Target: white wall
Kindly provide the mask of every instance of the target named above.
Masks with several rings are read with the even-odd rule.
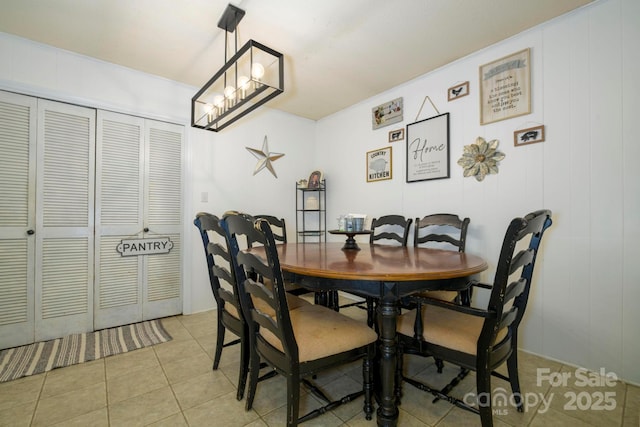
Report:
[[[601,0],[588,7],[545,24],[316,122],[262,108],[219,134],[188,128],[189,100],[196,89],[0,33],[0,89],[9,90],[185,124],[187,128],[187,169],[185,196],[185,314],[213,307],[199,236],[191,222],[196,212],[204,210],[220,214],[227,210],[266,211],[287,218],[289,235],[294,237],[295,211],[294,182],[315,169],[324,170],[328,188],[328,223],[344,212],[365,212],[372,216],[394,211],[413,217],[444,210],[472,218],[467,251],[485,256],[490,262],[490,270],[481,277],[489,281],[508,220],[542,207],[554,210],[554,224],[545,237],[520,345],[529,351],[595,370],[604,368],[627,380],[640,384],[640,332],[640,312],[635,306],[640,299],[640,270],[635,263],[640,255],[640,174],[637,164],[640,153],[634,122],[640,112],[640,36],[637,21],[640,5],[636,0]],[[413,122],[425,96],[429,95],[440,111],[451,114],[451,179],[405,183],[405,141],[388,144],[388,131]],[[532,50],[532,114],[484,126],[479,125],[478,66],[528,47]],[[463,177],[457,162],[463,146],[472,143],[477,136],[500,140],[500,148],[506,155],[498,175],[489,176],[482,182]],[[366,184],[365,152],[389,145],[393,146],[393,180]],[[404,97],[404,122],[371,131],[371,108],[399,96]],[[256,161],[244,147],[260,148],[266,134],[271,151],[286,154],[274,164],[278,179],[265,170],[252,176]],[[541,123],[546,126],[546,142],[514,148],[512,131]],[[446,88],[468,80],[472,94],[449,104],[446,99]],[[427,101],[419,119],[436,115]],[[201,202],[202,193],[207,192],[208,202]]]
[[[413,218],[435,212],[452,212],[471,218],[467,251],[488,258],[491,268],[480,277],[491,281],[504,232],[510,219],[540,208],[552,209],[554,223],[544,239],[527,315],[521,331],[520,346],[531,352],[595,370],[602,368],[630,381],[640,383],[640,332],[640,311],[634,307],[640,299],[640,271],[636,261],[640,256],[640,170],[635,161],[640,154],[634,123],[639,113],[640,32],[636,17],[640,16],[640,3],[635,0],[602,1],[535,28],[335,114],[318,122],[316,155],[328,181],[328,221],[342,213],[356,211],[375,216],[387,213],[400,213]],[[406,183],[406,141],[388,143],[388,131],[413,122],[426,95],[432,99],[440,113],[450,112],[451,179]],[[482,126],[479,122],[479,66],[526,48],[531,48],[532,76],[532,114]],[[457,162],[465,145],[472,144],[477,136],[500,141],[499,149],[506,154],[498,175],[490,175],[482,182],[463,177]],[[393,180],[366,183],[365,152],[388,146],[393,146]],[[371,130],[371,107],[401,96],[404,102],[404,122]],[[513,131],[540,124],[546,126],[546,142],[514,147]],[[470,95],[447,103],[446,89],[466,80],[470,81]],[[427,100],[419,120],[437,115]]]

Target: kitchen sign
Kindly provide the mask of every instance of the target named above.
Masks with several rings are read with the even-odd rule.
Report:
[[[161,237],[159,238],[137,239],[131,239],[121,240],[120,244],[118,244],[116,249],[123,257],[128,256],[151,255],[169,253],[174,246],[169,237]]]

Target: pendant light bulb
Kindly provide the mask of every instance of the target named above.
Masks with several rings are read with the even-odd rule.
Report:
[[[253,78],[259,81],[264,76],[265,72],[265,70],[261,63],[253,63],[251,73]]]

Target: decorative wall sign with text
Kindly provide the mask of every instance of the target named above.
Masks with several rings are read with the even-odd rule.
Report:
[[[407,141],[407,171],[406,182],[412,182],[446,178],[450,178],[449,161],[449,112],[407,125],[406,137]]]
[[[373,130],[395,123],[401,122],[403,119],[403,98],[397,98],[389,102],[380,105],[372,109],[372,128]]]
[[[151,255],[169,253],[174,246],[169,237],[161,237],[159,238],[135,239],[124,239],[117,245],[116,249],[123,257],[128,256]]]
[[[372,182],[392,179],[392,147],[386,147],[384,148],[367,152],[366,164],[367,168],[367,182]]]
[[[530,48],[521,51],[484,65],[479,68],[480,86],[480,124],[482,125],[531,113],[530,60]]]

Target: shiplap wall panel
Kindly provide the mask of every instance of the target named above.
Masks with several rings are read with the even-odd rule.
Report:
[[[587,94],[581,84],[587,74],[583,63],[587,45],[586,26],[576,31],[585,20],[574,17],[568,17],[573,25],[551,26],[543,30],[544,55],[542,65],[544,69],[544,86],[543,105],[547,152],[544,167],[546,177],[545,194],[546,204],[554,211],[553,232],[545,236],[544,269],[538,270],[545,283],[542,298],[534,303],[543,313],[542,324],[527,331],[527,336],[533,336],[540,341],[540,345],[528,347],[529,339],[524,346],[539,354],[544,354],[546,348],[558,348],[557,358],[563,359],[576,349],[581,349],[579,363],[586,363],[589,345],[588,332],[589,292],[587,292],[589,280],[588,268],[589,264],[588,246],[583,246],[581,251],[575,251],[575,234],[572,230],[575,223],[584,222],[586,209],[572,209],[576,193],[575,181],[584,179],[584,163],[589,157],[589,140],[584,138],[586,131],[578,118],[582,112],[588,111]],[[567,315],[567,301],[573,301],[585,307],[577,319]],[[588,204],[585,192],[576,202],[582,200]],[[568,326],[562,329],[557,326],[562,322]],[[586,236],[587,228],[583,228],[582,235]]]
[[[622,100],[623,182],[624,195],[623,200],[624,231],[623,236],[623,263],[624,269],[622,295],[622,376],[633,377],[627,373],[635,372],[634,380],[640,385],[640,370],[637,365],[640,358],[640,311],[637,306],[640,299],[640,267],[638,263],[640,256],[640,188],[640,168],[637,163],[640,158],[640,145],[638,141],[638,119],[640,113],[640,27],[637,20],[640,15],[640,2],[631,0],[621,2],[622,59]]]
[[[588,167],[595,172],[591,177],[591,226],[590,283],[591,302],[590,332],[591,340],[589,367],[606,367],[609,371],[621,372],[622,350],[622,293],[623,274],[622,255],[623,220],[623,185],[622,162],[623,158],[622,141],[622,83],[621,79],[623,62],[621,52],[620,2],[603,2],[596,13],[589,13],[589,70],[590,114],[585,124],[589,127],[591,143],[590,147],[591,161]],[[607,163],[607,173],[597,173],[599,166]]]

